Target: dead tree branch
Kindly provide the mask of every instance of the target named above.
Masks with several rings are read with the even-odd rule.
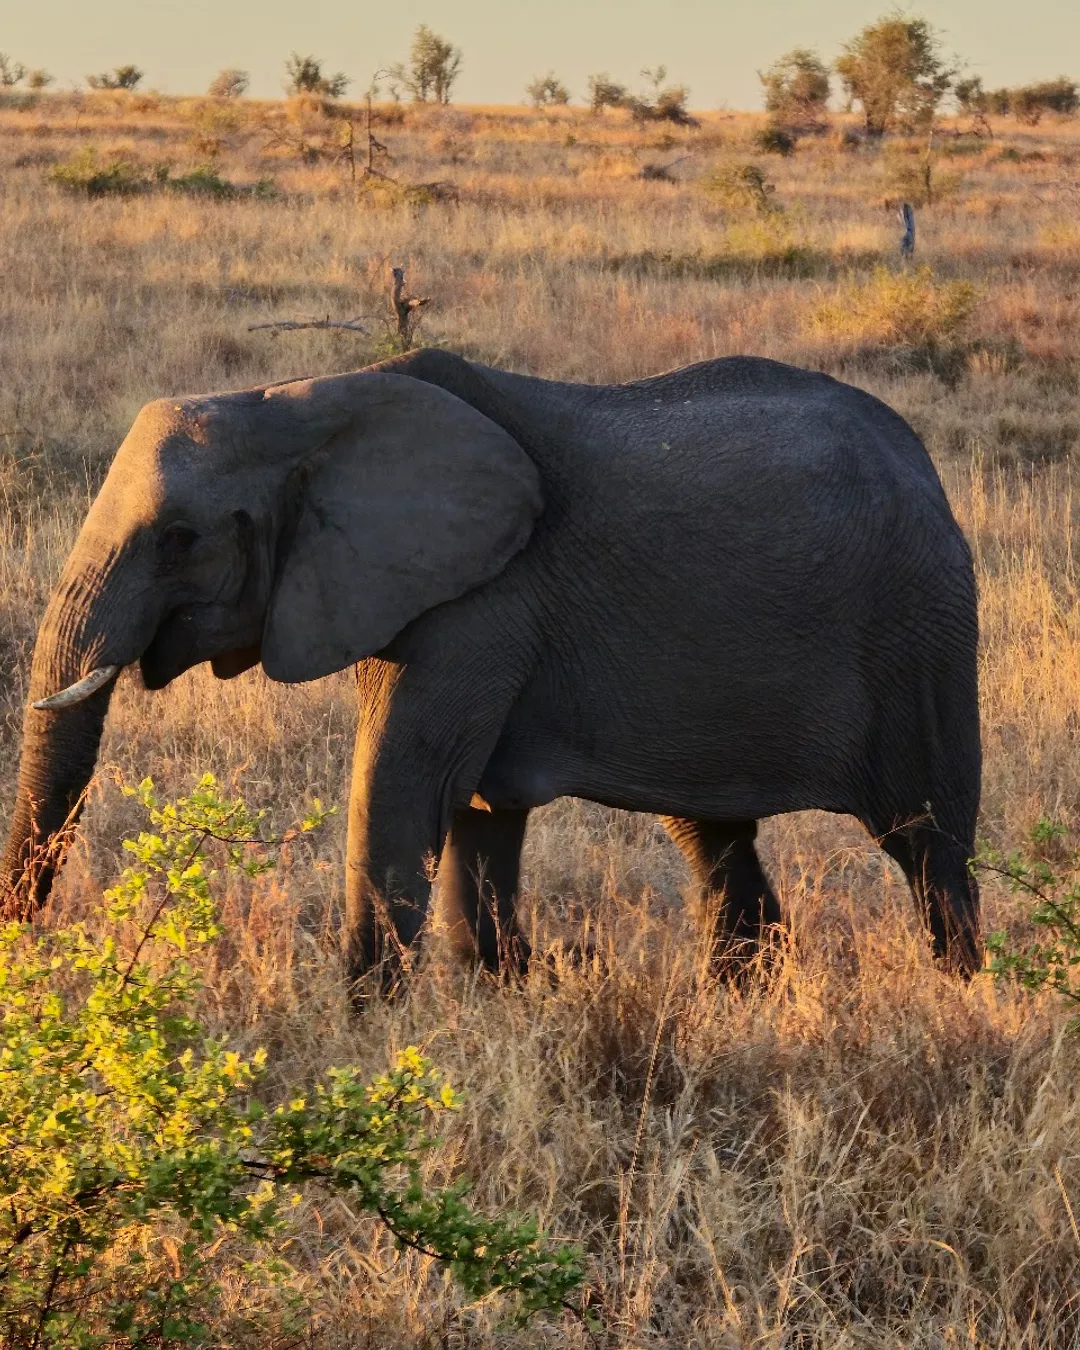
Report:
[[[411,350],[415,341],[415,332],[421,310],[430,303],[431,297],[419,297],[406,294],[404,267],[392,267],[389,297],[389,312],[382,320],[386,327],[388,338],[395,349],[403,352]],[[282,319],[249,324],[246,331],[268,330],[275,336],[281,332],[309,329],[338,329],[369,335],[371,330],[363,322],[377,319],[381,316],[366,314],[338,321],[329,317],[308,320]]]
[[[366,315],[347,320],[332,320],[328,317],[323,319],[305,321],[284,319],[253,324],[248,325],[247,331],[265,330],[290,331],[305,329],[341,329],[369,334],[370,330],[358,320],[375,317]]]

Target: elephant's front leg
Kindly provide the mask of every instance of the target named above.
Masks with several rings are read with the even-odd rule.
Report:
[[[432,858],[437,856],[448,826],[448,813],[442,790],[421,780],[404,781],[370,744],[363,725],[358,734],[350,799],[346,861],[344,954],[348,979],[351,985],[376,967],[381,967],[384,987],[391,987],[401,974],[405,957],[425,922],[430,902]]]
[[[482,651],[476,662],[429,668],[418,662],[406,667],[372,659],[358,666],[359,714],[349,812],[346,866],[346,922],[344,949],[348,978],[354,983],[378,965],[382,970],[384,987],[395,983],[428,915],[432,876],[456,811],[468,802],[490,754],[515,691],[508,678]]]

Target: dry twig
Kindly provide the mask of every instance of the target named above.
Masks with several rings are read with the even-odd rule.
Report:
[[[418,297],[405,294],[405,273],[403,267],[392,267],[389,303],[390,317],[383,320],[403,351],[411,350],[415,329],[422,308],[430,303],[431,297]],[[307,320],[283,319],[250,324],[247,331],[268,330],[274,335],[280,332],[308,329],[340,329],[370,335],[370,329],[361,321],[376,319],[378,315],[361,315],[350,319],[334,320],[329,317]]]
[[[353,319],[337,321],[329,318],[305,321],[283,319],[248,325],[248,332],[267,329],[277,332],[304,329],[343,329],[367,334],[371,331],[360,323],[359,319],[375,317],[364,315]]]

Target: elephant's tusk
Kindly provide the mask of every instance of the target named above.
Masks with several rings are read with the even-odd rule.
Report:
[[[107,665],[98,668],[63,690],[53,695],[34,702],[32,707],[39,710],[54,710],[74,705],[87,699],[100,689],[118,673],[119,665]]]

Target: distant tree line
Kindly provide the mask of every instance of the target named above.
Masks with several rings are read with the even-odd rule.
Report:
[[[895,10],[867,25],[847,43],[830,67],[813,48],[796,47],[760,74],[768,123],[760,138],[763,148],[790,151],[798,138],[825,130],[833,76],[837,76],[849,110],[859,107],[867,137],[879,137],[895,129],[908,131],[931,123],[945,98],[952,94],[959,112],[976,117],[1009,116],[1033,126],[1045,115],[1074,116],[1080,109],[1080,85],[1066,76],[1012,88],[986,89],[980,76],[962,75],[957,63],[944,57],[940,35],[927,20]],[[407,61],[395,63],[379,75],[395,102],[407,94],[414,102],[448,104],[463,63],[462,50],[423,23],[414,34]],[[646,89],[637,92],[603,72],[588,77],[586,101],[594,115],[609,109],[625,109],[636,121],[696,125],[687,107],[690,90],[683,84],[667,83],[667,68],[662,65],[640,71]],[[343,72],[328,74],[320,58],[293,52],[284,64],[288,94],[334,100],[343,96],[351,82]],[[537,108],[568,105],[572,93],[553,70],[528,83],[525,96]],[[31,70],[0,51],[0,90],[22,85],[41,91],[54,81],[45,69]],[[135,64],[126,64],[86,78],[93,90],[137,90],[145,75]],[[235,99],[246,93],[251,79],[246,71],[226,67],[212,81],[207,92],[216,99]],[[382,86],[374,80],[367,92],[374,96]]]
[[[1036,125],[1046,113],[1068,116],[1075,115],[1080,108],[1080,87],[1075,80],[1062,75],[1055,79],[1017,87],[985,90],[980,76],[973,76],[956,82],[953,92],[960,112],[976,115],[1011,115],[1024,124]]]
[[[1070,116],[1080,110],[1080,91],[1076,82],[1066,77],[1012,89],[986,91],[979,76],[962,77],[958,65],[944,56],[940,36],[927,20],[896,11],[868,25],[846,44],[831,69],[839,78],[848,109],[860,107],[866,136],[879,137],[896,130],[909,132],[931,124],[942,103],[951,92],[959,112],[984,118],[989,114],[1008,115],[1035,125],[1046,112]],[[792,148],[796,137],[822,130],[827,124],[827,107],[831,92],[830,69],[815,51],[797,47],[760,75],[770,122],[762,136],[764,147],[783,151]]]
[[[385,74],[391,97],[398,101],[404,90],[416,102],[449,103],[452,89],[461,71],[464,55],[454,44],[421,23],[414,35],[407,61],[395,63]],[[343,72],[326,74],[321,58],[293,52],[285,62],[285,91],[292,96],[307,95],[330,99],[342,98],[351,82]],[[88,87],[97,90],[135,91],[142,82],[145,73],[133,64],[124,64],[107,72],[86,76]],[[33,89],[42,89],[53,82],[53,77],[45,70],[29,70],[0,51],[0,89],[16,87],[24,81]],[[251,85],[248,71],[226,67],[209,83],[208,94],[219,99],[239,98]]]

